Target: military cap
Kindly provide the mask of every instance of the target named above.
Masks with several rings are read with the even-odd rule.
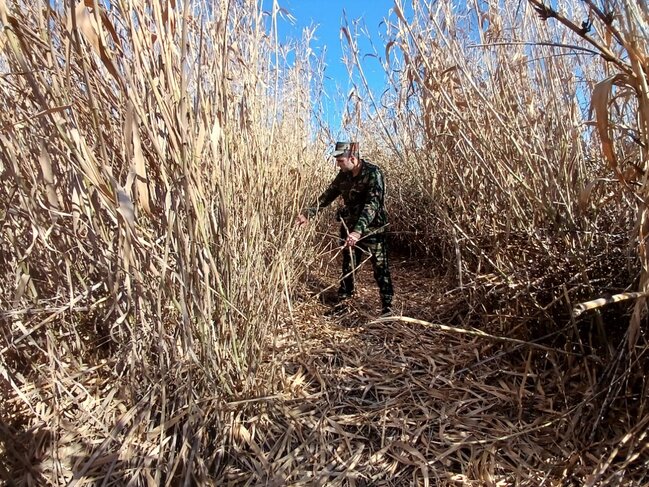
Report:
[[[356,155],[358,154],[359,146],[357,142],[336,142],[334,150],[332,154],[333,157]]]

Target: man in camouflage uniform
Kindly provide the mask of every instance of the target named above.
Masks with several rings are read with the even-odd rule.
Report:
[[[392,314],[393,288],[389,269],[385,231],[387,223],[387,216],[384,206],[385,188],[383,175],[379,167],[359,157],[358,144],[354,142],[337,142],[333,154],[340,171],[334,180],[319,198],[314,206],[307,209],[297,217],[296,223],[302,226],[321,209],[328,206],[339,196],[343,197],[344,206],[338,213],[338,220],[342,222],[340,233],[340,243],[351,249],[343,252],[342,277],[338,295],[341,300],[351,297],[354,292],[354,275],[353,270],[362,261],[363,251],[370,254],[375,279],[379,288],[383,314]]]

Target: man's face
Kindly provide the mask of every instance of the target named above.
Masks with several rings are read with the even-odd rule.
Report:
[[[351,157],[339,156],[340,157],[336,157],[336,162],[341,171],[346,172],[352,171],[355,165],[355,158]]]

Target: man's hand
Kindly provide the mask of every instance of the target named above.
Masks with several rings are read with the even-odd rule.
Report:
[[[296,218],[295,220],[295,224],[297,227],[301,227],[305,226],[308,222],[308,218],[304,215],[303,214],[299,214]]]
[[[361,237],[361,233],[354,231],[349,234],[345,242],[345,246],[350,247],[354,247]]]

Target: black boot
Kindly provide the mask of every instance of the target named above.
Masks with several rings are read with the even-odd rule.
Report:
[[[383,299],[382,300],[382,310],[381,315],[382,317],[386,317],[393,316],[394,315],[392,307],[392,303],[391,300]]]

